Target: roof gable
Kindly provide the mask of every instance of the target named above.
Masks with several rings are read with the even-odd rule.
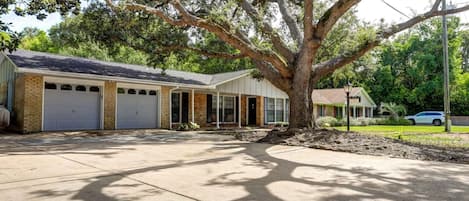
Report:
[[[313,90],[312,96],[314,105],[315,104],[340,105],[341,105],[345,104],[346,100],[346,96],[343,88],[335,88],[333,89],[317,89]],[[376,105],[369,95],[368,94],[363,88],[359,87],[353,87],[350,96],[361,96],[361,97],[366,99],[366,102],[370,104],[371,106],[376,107]]]

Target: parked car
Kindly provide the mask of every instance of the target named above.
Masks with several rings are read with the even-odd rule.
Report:
[[[444,112],[438,111],[424,111],[415,115],[407,116],[404,118],[412,122],[413,125],[420,124],[432,124],[436,126],[439,126],[443,124],[444,120]]]

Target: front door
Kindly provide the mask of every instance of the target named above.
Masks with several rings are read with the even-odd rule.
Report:
[[[256,123],[256,98],[248,98],[248,124],[251,125],[255,125]]]

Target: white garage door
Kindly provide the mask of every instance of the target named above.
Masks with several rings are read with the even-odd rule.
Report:
[[[117,129],[144,128],[157,128],[158,126],[158,95],[156,90],[135,89],[129,88],[118,88],[117,103]]]
[[[83,130],[100,129],[100,98],[101,88],[97,86],[78,85],[51,83],[45,83],[44,98],[44,131],[61,130]]]

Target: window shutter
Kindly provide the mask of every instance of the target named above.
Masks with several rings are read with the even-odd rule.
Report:
[[[235,99],[236,99],[235,102],[236,102],[235,105],[235,109],[234,107],[235,111],[235,122],[237,122],[238,124],[239,120],[239,114],[240,116],[239,111],[239,96],[236,96]]]
[[[207,94],[207,106],[206,111],[207,115],[206,120],[207,118],[207,123],[211,123],[212,121],[211,117],[212,113],[211,115],[212,111],[212,96],[211,94]]]
[[[268,100],[268,98],[266,97],[264,97],[264,124],[268,124],[267,117]]]

